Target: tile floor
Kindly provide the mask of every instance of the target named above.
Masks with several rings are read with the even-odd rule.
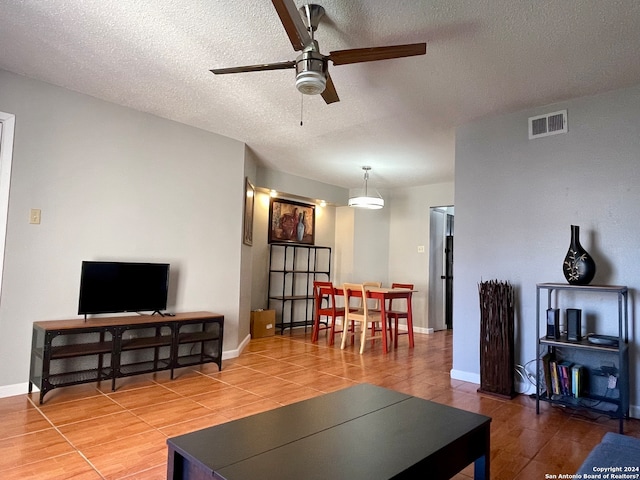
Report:
[[[505,400],[476,393],[478,385],[450,379],[449,374],[452,364],[452,333],[437,332],[432,335],[416,335],[415,349],[407,348],[407,337],[400,337],[400,347],[382,356],[380,343],[368,344],[362,357],[353,346],[344,350],[328,345],[324,337],[315,345],[310,342],[310,332],[252,340],[240,357],[224,361],[221,373],[215,365],[180,369],[171,381],[168,372],[117,380],[117,391],[111,392],[109,382],[64,388],[48,392],[43,405],[38,405],[38,394],[0,398],[0,479],[61,479],[166,479],[167,438],[285,405],[363,382],[367,382],[492,417],[491,452],[491,479],[496,480],[543,480],[546,474],[573,473],[606,431],[617,431],[617,422],[603,418],[587,418],[544,404],[541,416],[535,414],[535,401],[526,396]],[[628,420],[625,432],[640,438],[640,420]],[[472,477],[472,466],[454,477],[460,480]]]

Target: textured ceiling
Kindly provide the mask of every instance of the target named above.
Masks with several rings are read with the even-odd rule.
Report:
[[[640,1],[631,0],[322,0],[326,15],[316,34],[322,53],[340,49],[427,42],[427,55],[354,65],[329,66],[341,102],[326,106],[320,96],[305,96],[302,106],[304,125],[300,127],[301,95],[295,90],[293,69],[215,76],[208,69],[293,60],[296,56],[270,0],[0,0],[0,68],[240,140],[249,146],[261,162],[277,170],[348,188],[362,186],[362,165],[372,165],[371,181],[379,188],[415,185],[454,180],[454,127],[480,117],[550,103],[640,83]]]

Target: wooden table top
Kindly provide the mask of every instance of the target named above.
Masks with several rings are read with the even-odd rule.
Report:
[[[53,330],[78,329],[98,327],[111,327],[125,325],[137,325],[152,324],[166,322],[180,322],[189,321],[215,317],[223,317],[223,315],[211,312],[200,311],[198,312],[191,312],[177,313],[173,316],[147,315],[136,315],[97,317],[85,319],[81,318],[62,320],[36,321],[33,325],[46,331]]]

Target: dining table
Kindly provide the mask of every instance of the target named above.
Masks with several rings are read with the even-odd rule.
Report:
[[[378,300],[380,305],[380,310],[382,334],[382,345],[384,353],[388,353],[389,349],[387,335],[388,331],[387,326],[387,302],[393,299],[405,299],[407,304],[407,324],[410,348],[414,348],[414,340],[412,316],[412,294],[418,290],[403,288],[377,287],[367,287],[367,298]],[[335,289],[335,295],[343,296],[344,292],[342,286],[337,286]],[[351,296],[358,297],[362,297],[361,291],[355,291]]]

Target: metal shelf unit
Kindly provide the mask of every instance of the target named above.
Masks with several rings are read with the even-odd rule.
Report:
[[[269,262],[268,295],[267,299],[269,308],[276,310],[276,328],[280,329],[282,335],[286,329],[304,327],[306,332],[307,327],[311,327],[313,323],[313,284],[315,280],[329,281],[331,277],[331,247],[284,243],[272,243],[270,247]]]
[[[623,432],[625,418],[629,418],[629,395],[628,290],[626,286],[608,286],[588,285],[584,286],[553,283],[538,283],[536,290],[536,336],[537,342],[536,413],[540,414],[540,401],[569,408],[580,409],[619,419],[619,432]],[[617,345],[602,345],[591,343],[585,338],[579,341],[570,341],[562,334],[559,339],[546,337],[546,311],[551,308],[558,308],[560,296],[574,293],[574,301],[579,302],[581,298],[598,295],[617,298]],[[587,388],[583,395],[570,395],[554,393],[546,383],[543,356],[548,353],[556,359],[579,364],[586,369]]]

